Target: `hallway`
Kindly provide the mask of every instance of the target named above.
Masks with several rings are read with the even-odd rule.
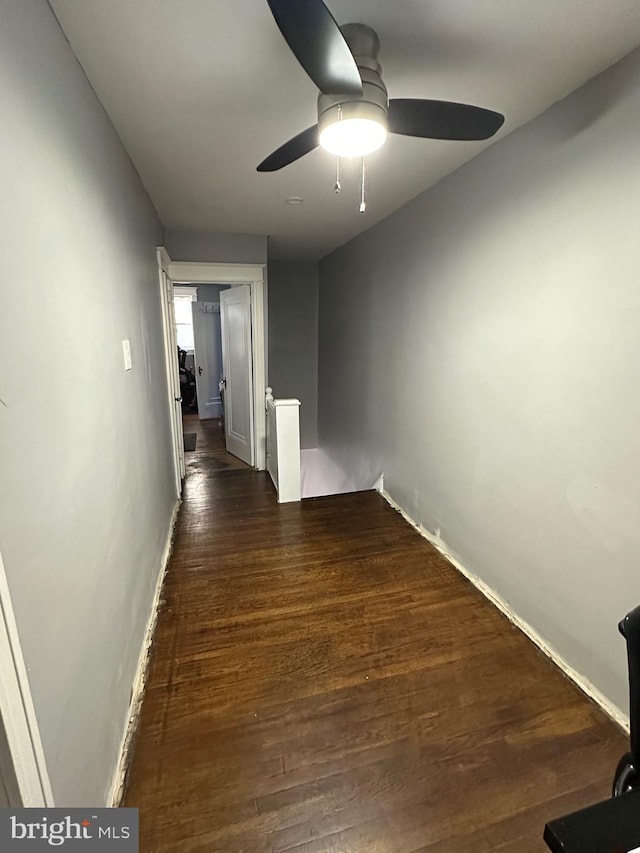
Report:
[[[542,833],[545,821],[606,797],[617,760],[627,748],[626,737],[374,491],[278,505],[268,478],[226,454],[218,427],[195,420],[199,432],[196,453],[187,454],[187,477],[164,594],[125,805],[140,807],[142,853],[264,853],[295,849],[297,853],[408,853],[423,850],[433,853],[544,852]]]

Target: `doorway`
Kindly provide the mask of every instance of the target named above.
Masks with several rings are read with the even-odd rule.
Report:
[[[180,425],[176,424],[177,407],[182,402],[178,380],[179,372],[178,348],[176,343],[175,310],[173,303],[173,290],[177,286],[196,290],[196,303],[200,302],[200,288],[215,288],[218,294],[226,289],[244,286],[249,295],[249,316],[250,327],[247,347],[247,368],[251,371],[252,383],[250,397],[248,403],[250,422],[247,439],[250,445],[252,466],[260,470],[265,469],[266,445],[266,429],[264,405],[264,394],[266,383],[266,324],[264,286],[264,265],[253,265],[181,262],[171,260],[164,249],[158,249],[158,255],[160,268],[171,288],[172,292],[169,309],[171,324],[165,323],[165,347],[169,384],[169,404],[172,416],[172,437],[177,478],[181,485],[184,474],[184,454],[182,412],[180,407]],[[215,418],[215,395],[210,394],[215,385],[210,381],[207,389],[196,391],[200,399],[207,397],[211,412]],[[194,360],[195,373],[199,376],[198,367]],[[222,398],[219,403],[224,407]]]
[[[173,295],[178,361],[181,403],[183,418],[183,434],[184,432],[184,414],[197,411],[197,396],[195,376],[195,342],[192,306],[198,297],[197,288],[188,286],[177,286],[173,287]]]
[[[232,285],[200,285],[196,286],[174,285],[174,300],[179,367],[183,414],[197,413],[201,420],[212,418],[222,419],[222,403],[220,385],[223,373],[220,293]]]
[[[231,288],[229,284],[214,284],[184,285],[180,284],[173,287],[177,341],[184,449],[185,453],[194,452],[205,436],[200,422],[209,421],[206,435],[210,437],[213,426],[224,431],[222,391],[223,368],[220,293]]]
[[[200,420],[221,419],[223,415],[221,384],[223,377],[223,366],[220,297],[223,291],[229,289],[230,285],[224,284],[202,284],[197,286],[197,300],[191,306],[194,341],[194,371],[197,390],[197,405],[192,408],[197,410]]]

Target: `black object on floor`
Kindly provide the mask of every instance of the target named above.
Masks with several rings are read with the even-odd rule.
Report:
[[[620,632],[627,641],[627,649],[630,695],[630,751],[621,757],[615,772],[612,789],[612,798],[551,822],[545,826],[544,839],[553,853],[626,853],[640,848],[640,609],[640,605],[625,616],[619,625]]]
[[[549,822],[544,829],[544,839],[550,849],[556,853],[625,853],[640,846],[640,789],[636,789],[564,817]]]
[[[622,756],[615,773],[612,790],[612,796],[616,797],[640,786],[640,609],[640,605],[626,615],[619,625],[620,632],[626,640],[627,648],[630,700],[630,752]]]
[[[196,450],[196,445],[197,433],[185,433],[183,437],[184,447],[184,452],[192,452]]]

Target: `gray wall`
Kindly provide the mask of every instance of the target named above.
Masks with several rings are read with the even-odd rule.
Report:
[[[621,708],[626,708],[627,686],[624,644],[616,629],[617,621],[640,600],[640,395],[637,388],[640,359],[639,215],[640,156],[640,53],[636,53],[495,146],[387,220],[326,258],[320,265],[319,402],[319,445],[352,476],[367,486],[384,470],[386,490],[416,521],[440,536],[465,566],[491,586],[573,666]]]
[[[44,0],[0,0],[0,93],[5,131],[0,138],[0,231],[3,236],[3,273],[0,314],[0,542],[56,803],[104,805],[125,727],[131,688],[149,615],[174,501],[160,309],[154,246],[162,242],[162,229],[134,169]],[[130,339],[134,369],[124,372],[121,340]]]
[[[301,449],[317,447],[317,381],[318,357],[318,264],[295,262],[269,261],[269,294],[268,319],[269,333],[268,384],[273,387],[274,396],[281,398],[297,398],[301,400],[300,417]]]
[[[206,284],[202,285],[200,283],[197,287],[197,292],[198,300],[201,301],[219,303],[220,299],[220,291],[230,288],[230,285],[218,284]]]
[[[267,263],[267,236],[208,232],[184,231],[167,229],[164,236],[165,246],[172,260],[226,263],[262,264]]]

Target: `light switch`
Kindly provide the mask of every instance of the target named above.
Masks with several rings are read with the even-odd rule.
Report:
[[[126,372],[132,368],[132,364],[130,342],[129,340],[123,340],[122,343],[123,350],[124,368]]]

